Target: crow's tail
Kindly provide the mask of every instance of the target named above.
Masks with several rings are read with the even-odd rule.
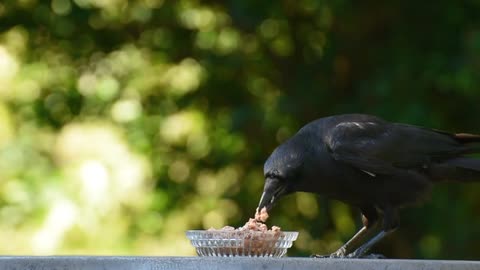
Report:
[[[432,180],[437,181],[446,181],[465,182],[480,181],[480,159],[471,158],[467,157],[460,157],[448,160],[441,163],[433,165],[430,169],[429,172]]]
[[[463,133],[456,133],[458,134],[453,134],[453,137],[459,142],[463,144],[474,143],[480,143],[480,135],[475,134]]]
[[[469,154],[475,153],[479,153],[480,155],[480,135],[464,133],[459,133],[457,134],[453,134],[453,138],[462,145],[465,149],[465,153],[471,153]]]
[[[433,181],[448,181],[463,182],[480,181],[480,158],[469,157],[468,155],[480,154],[480,135],[463,133],[458,134],[453,134],[453,138],[464,147],[464,151],[462,151],[465,156],[459,156],[448,159],[434,165],[430,169],[430,175]]]

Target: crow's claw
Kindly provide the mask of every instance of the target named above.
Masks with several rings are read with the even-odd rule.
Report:
[[[367,254],[369,255],[365,255],[360,258],[369,259],[387,259],[387,257],[382,254]]]
[[[385,258],[387,257],[382,254],[360,254],[356,252],[353,252],[344,257],[347,258],[353,258],[370,259],[387,259]]]
[[[323,255],[317,254],[313,254],[309,256],[312,258],[330,258],[330,255]]]

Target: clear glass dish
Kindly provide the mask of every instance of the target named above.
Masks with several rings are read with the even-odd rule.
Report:
[[[196,249],[197,255],[202,256],[231,257],[237,256],[258,257],[280,257],[284,256],[298,236],[298,232],[293,232],[283,231],[277,232],[267,231],[267,232],[243,230],[188,230],[186,235]]]

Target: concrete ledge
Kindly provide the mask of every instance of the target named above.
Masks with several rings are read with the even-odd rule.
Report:
[[[41,257],[0,256],[0,269],[4,270],[9,269],[50,270],[75,270],[86,269],[93,270],[97,269],[108,270],[128,270],[132,269],[145,270],[213,270],[222,270],[226,269],[239,270],[253,270],[260,269],[264,270],[277,269],[323,269],[360,270],[379,270],[383,269],[394,270],[409,270],[418,269],[427,270],[458,269],[467,270],[480,269],[480,261],[456,261],[434,260],[399,260],[383,259],[379,260],[363,259],[323,259],[287,257],[288,258],[238,258],[192,257],[138,257],[128,256],[124,257],[94,256],[63,256]]]

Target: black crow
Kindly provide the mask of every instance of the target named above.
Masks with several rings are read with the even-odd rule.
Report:
[[[422,201],[434,183],[442,181],[480,181],[480,160],[467,156],[471,154],[480,153],[480,135],[466,134],[457,134],[404,124],[388,122],[374,116],[359,114],[348,114],[321,118],[306,125],[293,136],[275,149],[264,165],[265,185],[258,209],[265,207],[268,211],[280,197],[295,192],[307,192],[325,195],[330,198],[342,201],[359,208],[362,214],[363,228],[338,250],[329,257],[349,257],[356,258],[364,256],[370,247],[398,227],[399,222],[398,211],[400,207]]]

